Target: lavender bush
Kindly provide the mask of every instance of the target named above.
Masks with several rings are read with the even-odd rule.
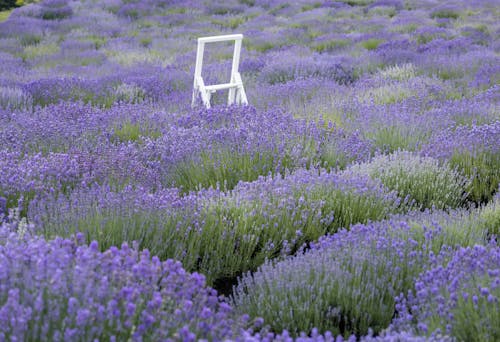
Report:
[[[0,107],[3,109],[13,110],[20,109],[26,109],[32,107],[32,99],[29,95],[25,93],[20,89],[16,87],[8,87],[2,86],[0,89]]]
[[[407,320],[417,322],[416,329],[419,334],[426,335],[446,334],[460,340],[481,341],[493,341],[499,338],[500,334],[498,326],[499,314],[500,263],[499,248],[495,243],[487,246],[475,246],[458,250],[446,265],[437,265],[419,276],[415,283],[415,295],[410,297],[408,301],[400,305],[401,310],[411,310],[411,314],[406,313]],[[404,325],[406,321],[402,319],[397,323]]]
[[[468,176],[472,177],[471,199],[477,202],[484,202],[490,200],[497,189],[500,181],[499,167],[500,163],[499,145],[500,121],[482,125],[460,126],[454,130],[448,129],[436,135],[430,144],[424,147],[423,151],[427,155],[433,156],[437,158],[450,160],[451,165],[459,168]]]
[[[149,193],[128,187],[117,193],[111,192],[109,186],[96,187],[74,191],[68,197],[55,194],[38,198],[31,202],[28,217],[35,225],[38,231],[47,237],[68,236],[81,231],[88,241],[98,240],[103,250],[127,242],[137,241],[141,249],[146,248],[161,258],[174,258],[181,261],[186,269],[192,271],[196,270],[205,274],[210,284],[222,279],[235,277],[245,271],[253,270],[267,259],[294,253],[305,243],[314,241],[327,232],[332,233],[341,227],[348,227],[354,223],[382,219],[389,214],[397,211],[401,200],[393,193],[389,192],[379,183],[363,177],[347,177],[315,171],[300,170],[284,178],[262,177],[252,183],[241,182],[233,191],[226,193],[216,190],[193,192],[183,196],[175,189]]]
[[[480,216],[488,230],[491,235],[498,237],[500,233],[500,193],[498,190],[496,195],[491,202],[480,210]]]
[[[245,325],[244,317],[236,317],[228,304],[219,300],[215,291],[205,287],[205,278],[199,274],[186,272],[178,261],[170,260],[162,262],[156,257],[152,257],[147,250],[141,252],[124,244],[119,248],[114,247],[101,254],[96,241],[88,245],[82,244],[83,236],[79,235],[72,239],[57,238],[49,242],[37,237],[20,238],[6,231],[3,225],[0,246],[1,278],[0,287],[0,335],[3,340],[77,340],[104,339],[115,340],[172,339],[193,340],[203,338],[219,340],[238,336]]]
[[[368,175],[373,178],[380,179],[383,184],[390,189],[397,191],[398,195],[403,198],[407,198],[409,202],[419,208],[434,208],[441,209],[458,207],[464,203],[470,186],[470,181],[459,172],[453,169],[447,164],[440,165],[439,160],[428,157],[423,157],[404,151],[399,151],[390,155],[383,155],[376,157],[368,163],[355,165],[350,168],[353,172]]]
[[[320,239],[310,252],[276,263],[268,262],[253,274],[244,274],[235,290],[233,300],[239,311],[248,313],[252,317],[263,317],[265,322],[270,325],[272,331],[286,330],[295,337],[301,330],[309,334],[315,327],[321,332],[330,331],[335,335],[366,335],[370,327],[377,333],[388,326],[396,310],[395,297],[413,288],[414,279],[431,263],[432,254],[456,245],[472,245],[484,242],[485,233],[475,226],[464,226],[453,224],[463,217],[450,217],[443,213],[439,217],[394,219],[386,222],[364,225],[356,225],[349,231],[343,230],[329,237]],[[438,223],[437,219],[443,222],[443,227]]]
[[[41,18],[45,20],[58,20],[65,19],[71,16],[73,12],[67,1],[63,0],[45,0],[41,6],[42,10],[41,11]]]
[[[172,169],[171,175],[167,176],[166,185],[180,187],[185,191],[195,190],[201,187],[219,187],[223,189],[231,189],[240,181],[251,181],[262,175],[272,174],[279,175],[299,167],[304,167],[311,164],[316,154],[316,146],[321,139],[320,133],[314,124],[309,124],[303,120],[296,120],[279,110],[260,112],[250,107],[244,108],[230,107],[232,108],[220,108],[206,111],[202,110],[179,118],[175,126],[154,144],[166,168]]]

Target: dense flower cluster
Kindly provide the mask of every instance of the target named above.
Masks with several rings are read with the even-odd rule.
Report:
[[[396,326],[413,321],[418,322],[416,329],[419,334],[426,335],[447,334],[460,340],[477,341],[493,341],[498,339],[500,335],[498,324],[499,315],[500,277],[500,249],[495,243],[487,246],[478,246],[466,248],[462,248],[456,252],[446,266],[438,265],[422,273],[415,282],[415,294],[404,300],[398,305],[404,318],[397,322]]]
[[[188,270],[202,271],[211,283],[226,277],[233,277],[244,271],[252,270],[263,263],[265,259],[294,252],[305,243],[314,241],[327,232],[332,233],[341,227],[348,227],[353,223],[384,219],[389,214],[397,211],[401,201],[394,193],[387,190],[378,182],[365,177],[345,176],[301,169],[285,177],[261,177],[253,182],[241,182],[230,192],[215,190],[198,191],[183,195],[174,188],[150,194],[142,188],[127,187],[116,193],[107,185],[72,191],[68,197],[56,193],[34,199],[29,205],[28,218],[44,236],[68,236],[77,232],[83,232],[88,240],[98,239],[104,248],[135,240],[141,248],[148,248],[154,255],[181,260]]]
[[[240,335],[245,323],[245,318],[233,315],[231,307],[218,298],[215,291],[205,287],[204,275],[187,273],[178,261],[171,260],[161,261],[156,257],[152,257],[146,249],[141,252],[125,244],[118,248],[114,247],[101,254],[96,241],[87,246],[81,243],[83,236],[78,235],[72,240],[57,238],[49,243],[41,238],[20,238],[1,229],[0,252],[0,340],[50,340],[54,341],[108,339],[112,341],[127,340],[140,341],[144,339],[163,340],[168,338],[193,341],[200,338],[220,340]]]
[[[442,213],[434,217],[402,217],[383,222],[351,227],[350,231],[343,230],[333,235],[320,238],[318,243],[312,245],[312,251],[277,263],[268,262],[253,274],[246,274],[240,280],[234,294],[234,302],[239,311],[248,313],[252,316],[262,316],[273,332],[286,329],[294,335],[304,330],[308,335],[315,328],[347,336],[351,334],[366,335],[370,328],[378,332],[387,327],[395,313],[395,297],[413,288],[414,279],[433,262],[432,254],[442,250],[444,254],[449,253],[449,245],[472,245],[483,242],[484,233],[479,232],[476,225],[460,225],[461,214],[454,218]]]

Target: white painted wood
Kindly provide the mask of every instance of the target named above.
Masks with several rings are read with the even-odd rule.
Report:
[[[236,95],[236,102],[244,105],[248,105],[248,102],[245,90],[243,86],[242,80],[239,72],[238,72],[234,75],[236,83],[240,85],[239,90]]]
[[[234,40],[240,40],[240,42],[243,38],[243,34],[233,34],[231,35],[222,35],[216,36],[202,37],[198,38],[198,43],[209,43]]]
[[[197,52],[193,86],[192,107],[195,107],[198,97],[201,97],[201,99],[206,108],[211,108],[210,102],[211,94],[219,90],[229,89],[228,96],[228,105],[239,104],[248,105],[248,103],[241,76],[239,73],[239,64],[243,34],[235,34],[231,35],[227,35],[204,37],[198,38]],[[206,43],[229,41],[235,40],[232,63],[231,76],[230,82],[228,83],[212,85],[205,85],[202,76],[202,72],[204,49]]]
[[[227,83],[223,84],[219,84],[215,85],[205,86],[205,89],[211,91],[215,91],[229,89],[234,89],[240,86],[240,84],[234,83]]]

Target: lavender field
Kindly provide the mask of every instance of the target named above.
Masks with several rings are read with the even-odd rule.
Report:
[[[0,25],[0,341],[500,341],[500,7],[496,0],[323,0],[43,0],[14,9]],[[191,105],[197,37],[243,33],[240,68],[249,106],[226,106],[227,90],[213,94],[211,109]],[[226,83],[230,79],[232,43],[207,44],[202,75],[206,84]]]

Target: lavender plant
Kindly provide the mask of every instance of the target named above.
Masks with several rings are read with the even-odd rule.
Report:
[[[228,304],[219,300],[215,291],[205,286],[203,275],[187,273],[177,261],[169,260],[162,262],[145,250],[141,252],[124,244],[119,248],[114,247],[102,254],[96,241],[88,245],[82,244],[83,236],[78,235],[72,239],[58,238],[49,242],[37,237],[18,238],[14,233],[5,233],[3,225],[0,246],[0,260],[2,272],[0,276],[0,338],[8,340],[79,340],[99,339],[140,341],[144,339],[170,339],[194,340],[202,338],[219,340],[238,336],[245,325],[244,317],[235,316]]]
[[[484,242],[484,232],[476,231],[476,226],[462,227],[459,223],[462,216],[452,217],[441,213],[438,217],[396,218],[385,222],[353,226],[350,231],[343,230],[336,234],[320,239],[309,252],[276,263],[267,262],[254,273],[243,275],[234,291],[233,301],[238,311],[247,313],[252,317],[263,317],[270,330],[276,332],[285,330],[295,337],[302,331],[309,335],[315,328],[319,333],[329,331],[335,336],[341,334],[346,337],[352,334],[366,335],[370,329],[377,333],[389,326],[396,310],[396,296],[413,288],[415,279],[432,262],[432,255],[451,245],[472,245]],[[439,219],[447,229],[434,220]]]
[[[28,109],[32,107],[32,101],[31,97],[23,92],[21,88],[15,87],[6,87],[2,86],[0,89],[0,106],[2,109],[15,110],[24,109]]]
[[[399,306],[405,318],[398,321],[401,326],[415,322],[415,328],[418,334],[430,336],[440,333],[449,335],[459,340],[482,341],[493,341],[499,338],[500,334],[497,322],[500,318],[498,301],[500,284],[499,276],[500,252],[499,248],[494,243],[486,246],[477,246],[459,249],[447,264],[442,265],[437,263],[434,268],[422,273],[415,282],[415,294],[406,302],[402,302]],[[410,310],[411,305],[411,314],[404,310]]]
[[[471,181],[455,170],[447,164],[440,164],[438,160],[428,157],[422,157],[414,153],[403,151],[399,151],[390,155],[380,155],[367,163],[355,165],[349,169],[353,172],[368,175],[374,178],[380,179],[383,184],[390,189],[396,191],[401,198],[406,198],[411,205],[412,201],[417,208],[434,208],[441,209],[458,207],[463,204],[467,196]]]
[[[321,138],[319,129],[303,120],[296,120],[280,110],[258,111],[253,108],[221,107],[216,109],[198,111],[179,118],[176,125],[160,139],[154,143],[159,158],[168,170],[164,183],[168,186],[176,186],[186,192],[207,187],[218,187],[224,190],[232,189],[240,181],[251,181],[262,175],[272,174],[278,175],[297,168],[310,165],[315,156],[317,144]]]
[[[371,157],[374,149],[371,142],[361,137],[359,131],[356,131],[350,134],[341,128],[331,127],[332,132],[328,134],[325,134],[325,138],[321,143],[319,159],[323,167],[330,168],[344,169],[349,165],[353,163],[360,163],[368,161]]]
[[[73,12],[72,8],[69,6],[68,1],[62,0],[45,0],[41,5],[42,10],[41,13],[41,18],[45,20],[58,20],[65,19],[71,16]]]
[[[162,259],[173,258],[182,261],[185,268],[191,271],[196,270],[205,274],[210,285],[225,278],[231,279],[245,271],[255,269],[267,259],[294,253],[305,243],[314,241],[327,232],[334,233],[339,227],[348,227],[353,223],[381,219],[396,211],[400,201],[393,193],[388,192],[378,183],[363,177],[343,177],[332,174],[301,170],[284,178],[262,177],[254,182],[240,183],[232,192],[224,193],[217,190],[208,190],[181,196],[175,189],[149,194],[142,189],[126,188],[118,193],[110,192],[110,187],[100,187],[87,190],[74,191],[69,197],[55,195],[43,196],[31,202],[28,217],[41,233],[50,238],[57,236],[68,236],[77,232],[83,232],[88,241],[97,240],[103,249],[126,242],[137,241],[141,249],[146,248]]]
[[[476,202],[486,202],[492,198],[494,192],[498,189],[498,185],[500,181],[500,157],[498,140],[500,129],[500,122],[497,121],[492,123],[482,125],[460,126],[455,129],[448,129],[436,135],[434,139],[422,150],[424,154],[441,159],[448,159],[451,166],[456,167],[461,170],[466,175],[472,178],[472,187],[470,191],[470,199]]]
[[[485,206],[481,209],[479,215],[484,225],[493,238],[500,236],[500,193],[498,190],[496,196]]]
[[[436,116],[432,110],[422,112],[422,107],[427,108],[431,107],[431,97],[424,95],[433,92],[434,95],[441,90],[425,85],[423,89],[419,90],[423,95],[415,98],[402,99],[397,101],[389,100],[389,103],[374,105],[374,98],[367,99],[365,103],[356,103],[351,105],[351,119],[347,121],[348,128],[352,130],[360,130],[365,138],[371,141],[374,146],[377,150],[387,154],[400,150],[417,151],[421,149],[423,145],[427,144],[432,135],[450,126],[451,119],[447,116],[441,116],[436,120]],[[384,102],[394,96],[399,96],[389,93],[385,94],[382,90],[381,98]],[[369,87],[367,90],[368,94],[373,90]],[[388,98],[384,97],[388,94]]]
[[[270,84],[285,83],[297,79],[309,78],[311,77],[334,81],[340,84],[351,84],[354,80],[352,69],[348,66],[344,66],[330,61],[324,57],[322,58],[314,56],[306,59],[304,58],[298,60],[294,58],[287,59],[286,65],[281,58],[274,63],[270,63],[265,66],[261,72],[259,80]]]

